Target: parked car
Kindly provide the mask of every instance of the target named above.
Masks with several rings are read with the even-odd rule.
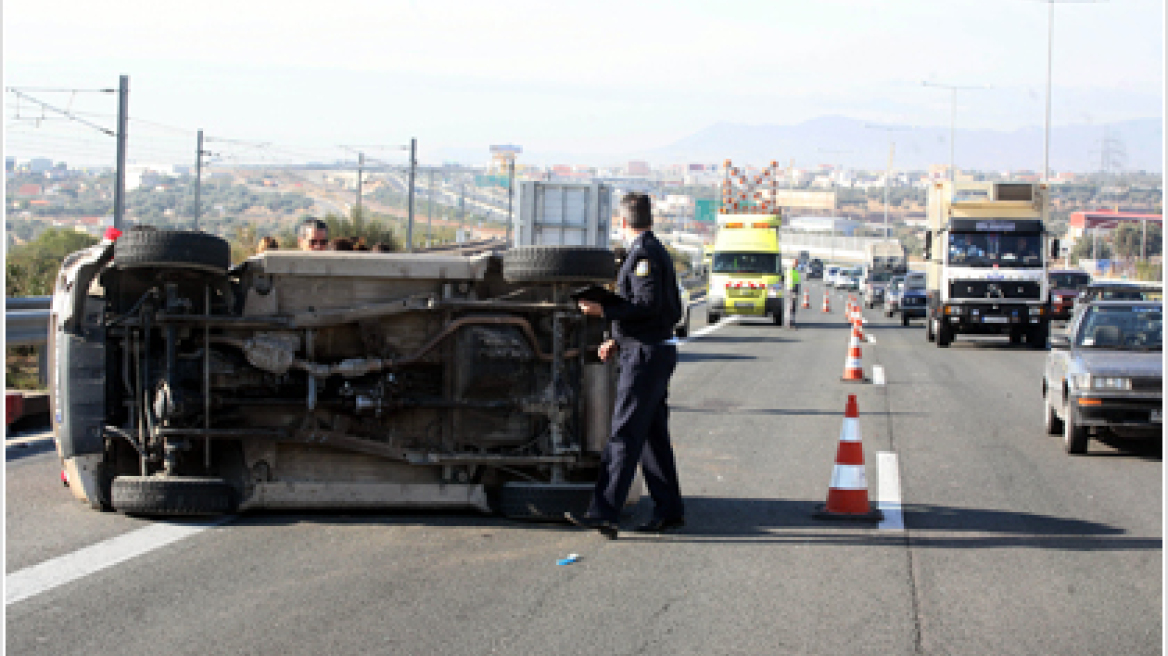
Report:
[[[912,318],[926,318],[926,275],[918,272],[911,272],[906,275],[899,295],[897,311],[900,313],[902,326],[908,326]]]
[[[1081,291],[1091,283],[1091,277],[1088,272],[1077,270],[1051,270],[1048,274],[1050,293],[1051,319],[1068,320],[1072,313],[1075,301]]]
[[[886,317],[892,317],[898,308],[901,294],[902,293],[905,276],[901,275],[890,278],[885,296],[884,305],[884,313]]]
[[[837,276],[842,267],[836,266],[827,266],[824,273],[823,278],[825,282],[828,286],[835,287],[837,284]]]
[[[1085,454],[1090,436],[1099,436],[1105,432],[1127,437],[1159,439],[1162,435],[1162,342],[1163,322],[1162,301],[1093,301],[1076,309],[1066,335],[1053,335],[1042,381],[1045,425],[1049,435],[1062,434],[1066,453]]]
[[[824,266],[822,261],[818,259],[814,259],[808,264],[807,279],[823,279]]]
[[[859,291],[862,272],[861,268],[842,269],[837,275],[838,283],[837,288],[850,291]]]

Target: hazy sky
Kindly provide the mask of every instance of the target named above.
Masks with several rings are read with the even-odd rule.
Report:
[[[423,159],[440,156],[439,148],[483,150],[491,143],[520,143],[528,152],[617,153],[665,145],[715,123],[790,124],[830,113],[869,121],[948,126],[950,118],[950,92],[921,87],[922,79],[962,85],[992,85],[993,89],[959,93],[960,127],[1013,129],[1044,122],[1048,5],[1038,0],[841,0],[742,2],[711,1],[469,2],[205,0],[197,3],[6,0],[3,4],[5,86],[95,89],[116,86],[119,74],[130,75],[135,154],[145,159],[194,150],[189,133],[165,128],[204,129],[210,137],[265,142],[288,158],[340,155],[337,145],[401,144],[417,136]],[[1164,12],[1162,0],[1113,0],[1098,4],[1060,3],[1054,8],[1054,125],[1163,116]],[[105,154],[109,137],[65,121],[35,121],[40,109],[5,92],[6,153],[23,158],[38,149],[62,159],[71,148]],[[115,96],[29,92],[34,98],[91,115],[92,120],[113,127]],[[247,147],[219,141],[219,150],[242,153]]]

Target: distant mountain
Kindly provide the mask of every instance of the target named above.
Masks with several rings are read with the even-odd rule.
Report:
[[[890,140],[895,141],[894,169],[925,169],[932,164],[946,164],[950,161],[949,128],[898,126],[905,129],[892,131],[868,128],[866,122],[838,116],[825,116],[794,125],[750,125],[718,123],[665,147],[629,156],[634,159],[638,157],[657,163],[682,162],[721,163],[724,159],[761,166],[775,159],[787,165],[793,157],[797,168],[831,164],[852,168],[879,169],[887,164]],[[1051,128],[1051,170],[1091,171],[1100,169],[1100,152],[1106,126],[1108,137],[1121,144],[1126,154],[1124,170],[1163,171],[1163,121],[1157,117],[1097,125],[1072,125]],[[1011,131],[956,129],[954,158],[957,167],[978,170],[1041,170],[1043,163],[1043,128],[1029,127]]]

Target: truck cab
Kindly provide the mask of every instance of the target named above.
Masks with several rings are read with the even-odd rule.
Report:
[[[724,316],[733,315],[763,317],[770,316],[775,325],[783,325],[783,291],[784,281],[779,239],[781,216],[777,214],[735,214],[723,213],[718,218],[719,227],[715,240],[708,285],[708,323],[716,323]]]
[[[929,189],[927,214],[929,231],[926,236],[927,285],[926,338],[946,348],[958,334],[992,334],[1008,336],[1012,345],[1025,341],[1034,348],[1045,348],[1049,335],[1049,318],[1047,267],[1051,252],[1057,252],[1057,239],[1048,244],[1045,226],[1048,213],[1047,189],[1043,184],[984,182],[939,182]]]

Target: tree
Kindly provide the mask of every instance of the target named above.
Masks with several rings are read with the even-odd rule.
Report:
[[[330,213],[324,219],[328,227],[329,239],[344,238],[352,239],[356,243],[363,240],[364,244],[371,247],[380,243],[386,244],[393,250],[399,250],[399,243],[392,229],[386,226],[381,222],[379,217],[368,218],[365,208],[358,210],[355,206],[350,212],[350,217],[346,218]]]
[[[1116,252],[1123,257],[1140,257],[1143,235],[1143,227],[1136,222],[1124,222],[1119,225],[1115,231],[1113,237]],[[1160,254],[1162,250],[1162,230],[1160,226],[1150,222],[1147,226],[1147,245],[1145,254],[1149,257]]]
[[[1110,259],[1113,255],[1113,251],[1111,245],[1104,239],[1097,239],[1097,247],[1095,243],[1096,239],[1090,234],[1086,234],[1077,240],[1070,256],[1072,260],[1077,261],[1082,258],[1093,259]]]
[[[6,263],[6,277],[7,295],[12,296],[38,296],[51,294],[55,276],[63,259],[69,254],[96,244],[98,240],[90,235],[63,228],[49,228],[41,233],[38,237],[27,244],[10,250]]]

